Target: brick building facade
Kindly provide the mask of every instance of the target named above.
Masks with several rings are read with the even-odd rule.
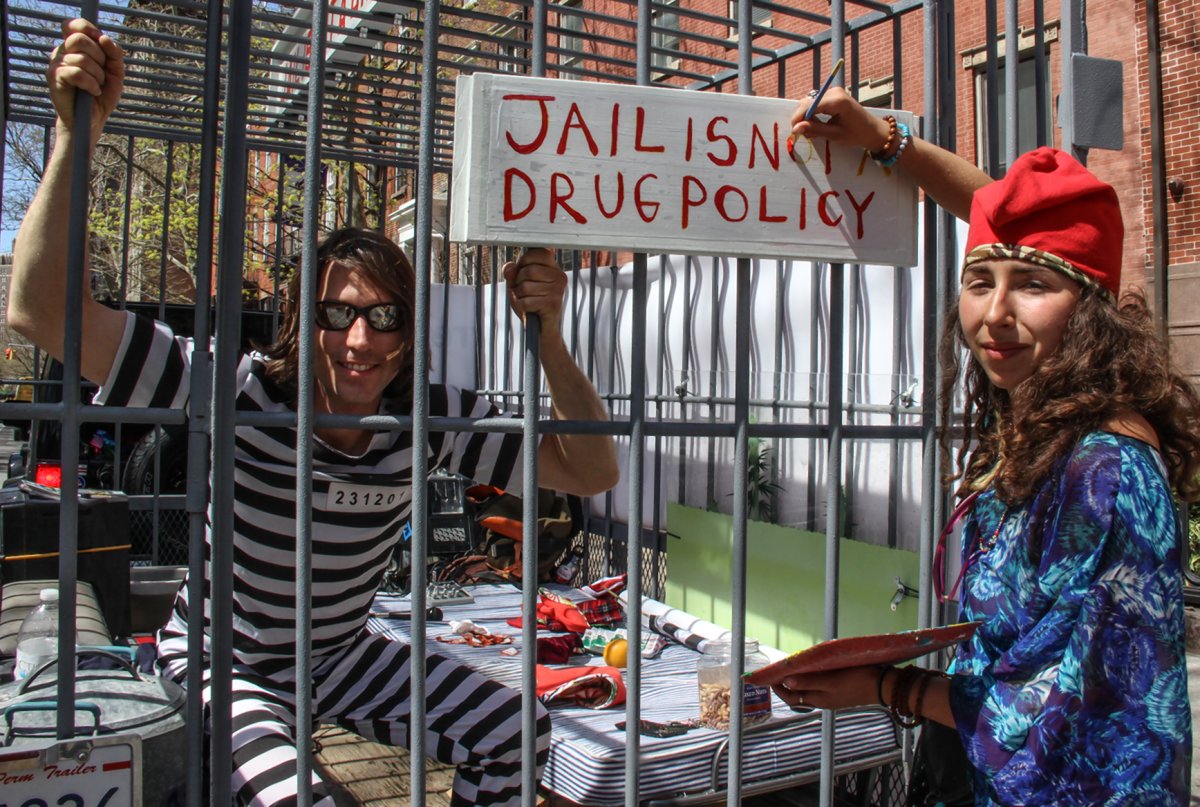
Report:
[[[1177,363],[1194,378],[1200,379],[1200,222],[1197,218],[1197,190],[1200,185],[1200,128],[1196,112],[1200,110],[1200,3],[1192,0],[1161,4],[1160,26],[1165,174],[1171,190],[1161,202],[1166,206],[1168,226],[1165,241],[1169,283],[1169,322]],[[1142,287],[1152,301],[1155,240],[1151,150],[1151,78],[1147,5],[1133,0],[1093,0],[1086,5],[1086,50],[1090,55],[1120,62],[1123,68],[1123,148],[1119,151],[1092,150],[1088,156],[1089,168],[1116,188],[1126,222],[1124,273],[1126,284]],[[846,40],[846,87],[854,86],[864,103],[924,111],[924,18],[919,8],[900,17],[898,36],[890,22],[862,30]],[[954,7],[956,139],[953,150],[987,169],[985,108],[988,26],[984,3],[959,3]],[[696,55],[670,62],[681,73],[718,74],[720,62],[736,61],[736,39],[727,22],[737,4],[724,0],[680,0],[687,12],[672,22],[688,33],[678,47]],[[1062,83],[1063,44],[1060,3],[1044,3],[1043,35],[1049,143],[1062,148],[1062,132],[1055,120]],[[811,51],[803,51],[777,65],[756,72],[753,82],[755,94],[800,98],[817,83]],[[1033,145],[1034,3],[1024,0],[1018,4],[1022,151]],[[625,25],[588,20],[582,24],[596,40],[632,41],[634,30]],[[631,7],[616,0],[595,0],[586,7],[609,15],[632,14]],[[794,36],[757,35],[754,45],[776,52],[794,42]],[[572,68],[618,74],[600,55],[589,62],[586,55]],[[816,20],[808,27],[789,18],[788,32],[817,36],[825,27]],[[1004,3],[998,3],[997,56],[1005,58]],[[805,0],[796,7],[827,16],[829,3]],[[663,84],[695,87],[695,80],[679,75],[661,78]],[[848,23],[871,11],[847,5]],[[899,77],[897,81],[893,42],[901,42]],[[669,35],[655,33],[655,45],[672,46]],[[770,25],[770,14],[756,14],[754,22]],[[722,91],[738,90],[732,79],[719,86]],[[829,70],[828,51],[825,47],[820,69]],[[663,25],[667,19],[661,11],[655,13],[655,25]],[[611,52],[627,51],[633,45],[610,45]]]
[[[1163,4],[1160,23],[1165,174],[1172,190],[1163,198],[1168,224],[1165,241],[1169,279],[1169,319],[1179,365],[1200,379],[1200,224],[1196,223],[1196,192],[1200,184],[1200,131],[1195,113],[1200,104],[1197,47],[1200,43],[1199,0],[1181,0]],[[1124,273],[1127,285],[1142,286],[1151,300],[1155,242],[1151,154],[1151,87],[1146,4],[1130,0],[1092,0],[1086,4],[1086,50],[1090,55],[1118,61],[1123,67],[1123,148],[1119,151],[1091,150],[1088,166],[1117,189],[1126,222]],[[667,86],[737,93],[736,0],[661,0],[652,12],[651,81]],[[637,6],[621,0],[568,0],[550,5],[547,75],[587,80],[635,80]],[[864,103],[924,111],[925,54],[923,9],[910,3],[906,13],[853,32],[845,38],[845,85],[854,87]],[[763,7],[754,10],[756,57],[793,53],[755,71],[752,82],[756,95],[800,98],[819,81],[814,63],[822,74],[829,70],[828,22],[830,7],[826,0],[795,0],[786,19]],[[987,166],[986,124],[987,42],[995,35],[999,80],[1004,81],[1004,3],[999,1],[994,33],[990,33],[984,3],[953,3],[956,142],[949,145],[958,153],[999,174],[1005,166]],[[1060,3],[1044,2],[1042,33],[1048,142],[1061,148],[1063,135],[1055,120],[1057,100],[1062,90],[1063,29]],[[1035,146],[1035,9],[1032,0],[1018,3],[1021,151]],[[514,31],[491,26],[478,40],[465,30],[454,39],[473,54],[470,63],[476,68],[525,72],[529,51],[496,41],[495,36],[513,37]],[[387,178],[386,227],[395,236],[415,184],[398,168]],[[879,12],[847,3],[847,22],[853,27]],[[445,177],[435,178],[435,193],[444,191]],[[996,107],[1003,117],[1003,100]]]

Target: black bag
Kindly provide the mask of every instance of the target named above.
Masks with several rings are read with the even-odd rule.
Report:
[[[917,742],[906,802],[907,807],[971,807],[975,804],[974,791],[974,769],[966,754],[957,730],[933,721],[925,721]]]
[[[508,580],[519,580],[521,576],[524,504],[521,498],[489,486],[478,485],[467,489],[467,497],[473,508],[477,522],[483,533],[482,554],[492,570]],[[561,561],[578,531],[573,514],[566,499],[550,490],[538,489],[537,561],[539,582],[549,581],[555,568]]]

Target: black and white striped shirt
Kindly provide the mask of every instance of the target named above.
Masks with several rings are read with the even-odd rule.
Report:
[[[314,438],[312,494],[312,650],[316,661],[348,645],[364,626],[369,607],[411,509],[412,433],[407,431],[376,432],[363,456],[350,457]],[[234,663],[251,665],[258,673],[287,681],[295,666],[295,542],[296,430],[292,427],[240,427],[236,429],[234,531]],[[94,399],[97,403],[128,406],[187,407],[193,340],[177,336],[163,323],[129,314],[121,344],[108,379]],[[430,468],[443,468],[503,489],[520,489],[521,435],[431,432],[427,452]],[[266,377],[262,354],[243,355],[237,371],[237,408],[243,411],[292,412],[287,396]],[[500,410],[473,392],[435,384],[430,390],[429,415],[473,418],[496,417]],[[160,660],[183,662],[186,654],[186,587],[181,591],[171,620],[160,636]],[[383,401],[380,414],[407,414]]]

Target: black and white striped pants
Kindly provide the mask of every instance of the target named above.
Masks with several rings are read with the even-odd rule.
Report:
[[[521,694],[441,655],[427,655],[426,749],[438,761],[457,765],[452,805],[519,805],[521,785]],[[321,662],[314,673],[313,712],[318,721],[334,723],[375,742],[408,747],[410,706],[410,646],[364,632],[356,643],[336,657]],[[232,741],[234,767],[232,785],[237,803],[254,807],[294,804],[296,789],[295,709],[293,688],[254,673],[245,667],[234,665]],[[537,704],[537,772],[539,780],[549,754],[550,720],[543,706]],[[312,779],[313,804],[325,807],[334,805],[327,786],[314,771]],[[206,672],[203,698],[207,710],[210,694]],[[167,673],[183,674],[177,667]]]

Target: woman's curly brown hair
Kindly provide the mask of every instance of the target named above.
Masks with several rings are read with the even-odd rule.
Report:
[[[1187,501],[1200,500],[1200,399],[1188,381],[1172,368],[1166,345],[1158,334],[1142,293],[1125,292],[1116,306],[1086,287],[1070,318],[1060,346],[1036,368],[1032,375],[1009,392],[993,386],[977,359],[968,352],[956,305],[948,312],[939,352],[944,372],[941,391],[942,455],[948,469],[956,415],[953,410],[954,391],[962,375],[964,386],[961,441],[948,482],[960,480],[957,496],[991,483],[1000,499],[1013,504],[1028,498],[1085,434],[1101,429],[1114,416],[1131,410],[1143,416],[1156,431],[1172,488]]]
[[[384,391],[386,397],[410,403],[412,398],[415,291],[415,273],[408,259],[398,245],[380,233],[364,229],[347,227],[331,232],[318,247],[317,258],[318,271],[311,276],[314,292],[320,288],[320,281],[330,264],[337,262],[356,269],[371,283],[400,305],[401,340],[403,363],[397,375]],[[267,378],[294,399],[297,394],[297,378],[299,346],[301,272],[297,269],[289,279],[286,291],[288,302],[276,341],[265,349]]]

